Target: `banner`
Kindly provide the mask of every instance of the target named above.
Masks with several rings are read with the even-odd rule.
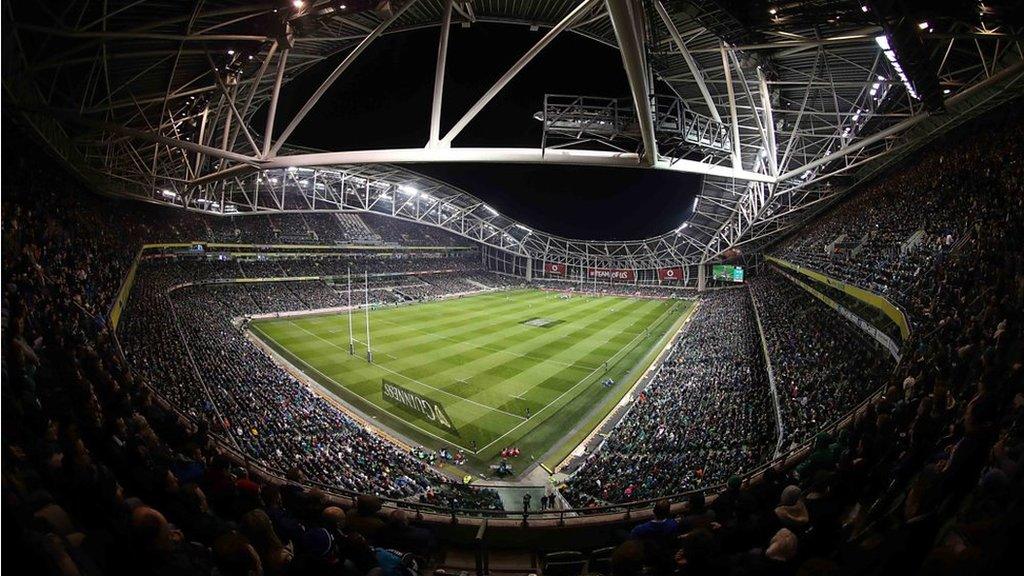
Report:
[[[588,268],[588,277],[592,278],[612,280],[615,281],[629,281],[631,282],[635,280],[635,270],[631,269],[615,269],[593,268]]]
[[[382,391],[383,397],[424,417],[429,421],[441,428],[458,436],[458,431],[440,404],[421,395],[404,388],[387,380],[382,379]]]
[[[560,275],[564,275],[566,270],[565,264],[553,263],[549,262],[545,262],[544,268],[545,274]]]
[[[671,267],[669,268],[662,268],[658,269],[658,277],[660,281],[683,281],[683,272],[681,267]]]

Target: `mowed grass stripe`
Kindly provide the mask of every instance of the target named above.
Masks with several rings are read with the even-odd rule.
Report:
[[[466,366],[472,364],[471,357],[492,358],[499,355],[477,349],[461,350],[442,341],[416,338],[416,346],[411,346],[407,338],[396,345],[389,341],[380,345],[382,338],[378,335],[372,337],[378,344],[374,345],[375,362],[387,370],[393,380],[446,404],[446,409],[454,408],[457,413],[462,409],[456,405],[463,402],[480,406],[490,406],[498,410],[514,387],[508,389],[497,384],[501,381],[495,378],[479,378],[480,369],[469,369],[449,377],[449,371],[442,367]],[[547,335],[549,341],[558,338],[545,329],[521,327],[531,339]],[[586,309],[578,311],[574,316],[587,317],[590,310],[601,305],[600,301],[586,303]],[[472,411],[473,418],[462,422],[471,424],[487,417],[486,411]],[[505,331],[495,331],[488,337],[495,341],[507,340],[509,336]],[[460,399],[453,401],[435,396],[437,389],[449,390],[448,394]],[[381,359],[382,351],[390,354],[398,360]],[[520,365],[518,370],[535,365],[534,360]],[[480,384],[467,385],[458,381],[472,379]],[[518,321],[505,321],[516,329],[520,328]],[[463,321],[463,326],[472,326],[472,321]],[[416,384],[426,384],[425,389],[417,389]],[[603,322],[602,317],[597,317],[594,323]],[[491,363],[500,363],[500,358],[495,358]],[[412,380],[403,382],[402,375]],[[317,356],[312,356],[313,363],[317,363]]]
[[[608,320],[619,313],[607,308],[589,306],[574,315],[574,319],[565,325],[567,331],[554,332],[550,329],[525,327],[526,334],[514,336],[514,344],[508,348],[530,355],[530,359],[519,357],[510,358],[499,354],[481,354],[477,357],[434,372],[435,377],[458,379],[464,374],[473,374],[484,382],[507,382],[514,384],[536,378],[543,378],[550,382],[549,374],[565,374],[563,381],[567,385],[576,384],[581,376],[599,367],[600,363],[584,364],[576,346],[582,345],[587,346],[591,338],[600,338],[601,332],[594,333],[590,328],[596,326],[604,326],[606,331],[613,332],[619,323]],[[512,395],[504,388],[491,385],[479,391],[469,388],[463,391],[478,401],[488,404],[501,405],[510,396],[521,395],[525,391],[519,386],[514,386]],[[415,373],[425,369],[433,369],[428,357],[424,357],[424,361],[415,365],[403,364],[401,371]],[[635,305],[629,306],[625,314],[644,304],[640,300]],[[493,339],[506,338],[506,334],[499,333],[492,336]],[[571,328],[580,322],[585,322],[577,328]]]
[[[443,403],[462,435],[458,438],[438,429],[434,435],[449,438],[452,443],[468,448],[470,438],[483,447],[521,424],[526,407],[534,414],[587,377],[600,365],[628,345],[672,306],[670,302],[611,297],[560,299],[555,294],[538,291],[515,291],[371,311],[370,321],[376,366],[365,362],[365,347],[360,344],[356,358],[348,355],[348,319],[346,314],[312,316],[259,322],[259,328],[280,346],[338,384],[326,385],[330,388],[341,386],[389,414],[395,408],[380,396],[380,379],[389,377],[386,368],[423,383],[424,387],[396,377],[390,379]],[[521,322],[538,316],[564,322],[549,328],[526,326]],[[435,430],[430,423],[411,415],[394,416],[419,428]],[[355,338],[365,340],[362,311],[353,315]],[[587,384],[580,389],[600,393],[604,389]],[[518,437],[533,429],[524,425]]]
[[[531,410],[535,413],[538,408],[545,406],[593,372],[603,372],[602,364],[615,354],[601,354],[593,352],[596,348],[615,341],[615,352],[626,346],[634,337],[622,334],[621,328],[634,326],[637,322],[652,321],[665,309],[656,302],[637,300],[638,304],[620,315],[619,310],[607,312],[594,322],[607,322],[600,331],[576,340],[570,335],[561,341],[570,345],[560,349],[552,346],[548,347],[549,360],[557,361],[562,358],[577,358],[578,365],[551,372],[550,367],[543,364],[535,364],[531,366],[512,366],[508,363],[504,368],[511,367],[518,370],[517,379],[526,383],[526,388],[518,391],[503,405],[506,411],[517,412],[516,407],[524,402],[534,404]]]
[[[563,314],[571,318],[591,316],[591,310],[605,308],[605,314],[596,316],[588,323],[574,330],[572,334],[555,334],[551,339],[559,339],[563,342],[581,341],[575,334],[589,334],[591,326],[607,326],[606,315],[633,312],[631,307],[623,308],[622,303],[632,302],[632,306],[640,306],[651,301],[620,301],[616,299],[587,299],[575,301],[570,314]],[[506,379],[512,386],[498,386],[489,378],[478,379],[479,385],[471,386],[467,389],[458,390],[457,394],[468,396],[469,404],[482,405],[508,405],[510,396],[522,393],[522,385],[519,381],[524,380],[521,376],[517,378]],[[578,383],[580,379],[593,369],[585,370],[571,369],[562,371],[561,376],[543,378],[543,372],[551,372],[551,368],[545,368],[539,375],[537,369],[526,376],[544,379],[540,390],[551,390],[550,394],[544,395],[550,398],[556,397],[562,391]],[[460,425],[477,424],[478,428],[492,429],[496,434],[506,424],[505,419],[493,420],[485,411],[456,408],[454,412],[463,413],[464,418],[453,417]],[[377,361],[402,374],[418,380],[426,374],[420,370],[420,364],[412,365],[407,360],[402,366],[395,366],[389,362],[380,360],[381,345],[377,344]],[[431,346],[425,346],[422,354],[428,356],[435,363],[424,365],[427,370],[437,370],[438,355],[445,353],[456,362],[461,361],[457,352],[445,352],[443,347],[438,347],[435,342],[430,342]],[[523,372],[536,367],[532,363],[504,363],[509,372],[506,376],[515,376],[517,372]],[[449,383],[432,379],[431,386],[438,388],[463,386],[457,380],[457,375],[456,380]],[[529,327],[520,327],[528,332],[538,336],[551,334],[548,330]],[[532,402],[534,409],[538,409],[546,403],[545,399],[533,398]],[[566,301],[553,300],[552,306],[565,306]],[[470,326],[474,324],[458,318],[457,323]],[[428,387],[420,392],[430,396],[432,388]],[[494,339],[501,339],[506,336],[497,332]],[[551,342],[545,341],[536,346],[547,346]],[[329,371],[329,368],[317,366],[320,370]],[[338,357],[335,353],[328,352],[328,356]],[[379,343],[382,339],[379,334],[375,339]],[[465,363],[468,358],[463,357],[461,362]],[[518,322],[513,322],[513,326],[518,326]],[[552,348],[556,353],[558,348]],[[451,409],[451,403],[447,403]]]
[[[384,376],[378,368],[361,361],[354,362],[347,354],[347,318],[343,315],[345,323],[343,333],[337,334],[330,345],[311,337],[296,326],[289,326],[291,319],[283,327],[279,321],[267,329],[295,352],[318,371],[339,382],[343,382],[346,387],[363,397],[375,401],[378,405],[387,406],[380,396],[380,378]],[[488,412],[477,403],[469,401],[470,406],[446,406],[450,411],[449,415],[459,428],[465,432],[467,425],[483,420]],[[508,416],[486,418],[489,430],[476,430],[470,427],[470,433],[477,433],[487,438],[513,422],[521,419]],[[375,353],[379,361],[381,352],[380,335],[374,329]],[[438,350],[437,342],[420,344],[428,354]],[[400,382],[399,376],[391,378],[415,390],[418,386],[409,382]],[[432,389],[416,390],[433,398]],[[416,307],[385,310],[390,312],[410,310]],[[454,304],[466,303],[467,299],[444,302]],[[371,312],[371,327],[374,315],[384,310]],[[538,299],[537,293],[530,293],[531,298]],[[327,328],[328,332],[336,332],[337,328]],[[358,323],[360,314],[352,319]],[[284,333],[278,337],[277,332]]]

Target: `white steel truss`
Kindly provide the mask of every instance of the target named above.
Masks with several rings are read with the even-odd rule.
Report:
[[[993,7],[983,7],[973,22],[951,17],[921,23],[919,37],[943,92],[946,114],[934,115],[907,89],[897,62],[883,47],[884,29],[860,1],[788,3],[769,14],[736,16],[721,7],[727,0],[394,0],[386,10],[348,10],[332,0],[259,4],[199,0],[176,7],[140,0],[4,0],[4,105],[16,107],[28,126],[96,190],[218,214],[240,214],[273,211],[369,211],[438,226],[510,253],[555,261],[650,267],[711,261],[739,251],[755,253],[890,164],[952,126],[1023,92],[1021,33]],[[704,183],[692,215],[674,231],[637,242],[607,242],[561,239],[501,216],[471,195],[395,166],[406,162],[479,162],[483,161],[645,167],[703,174]],[[598,149],[581,144],[526,148],[457,146],[456,138],[494,96],[559,35],[567,30],[620,49],[638,136],[634,148]],[[378,37],[426,27],[440,29],[428,142],[421,148],[344,151],[305,150],[292,144],[291,135],[344,72]],[[517,24],[546,29],[537,40],[445,133],[440,124],[450,27],[485,23]],[[677,117],[699,118],[725,132],[714,139],[732,147],[720,153],[694,147],[665,146],[657,139],[666,86]],[[283,117],[278,107],[282,85],[339,52],[345,55],[292,116]],[[403,187],[418,194],[403,198]]]

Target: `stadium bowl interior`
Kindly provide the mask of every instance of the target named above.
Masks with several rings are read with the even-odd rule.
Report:
[[[752,574],[1000,574],[1022,537],[1024,458],[1024,48],[1024,12],[1013,2],[734,0],[295,0],[199,2],[8,0],[3,15],[3,539],[8,569],[58,575]]]

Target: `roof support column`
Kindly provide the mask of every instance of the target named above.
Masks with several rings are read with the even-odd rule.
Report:
[[[721,123],[722,121],[716,105],[710,94],[701,71],[686,46],[678,30],[664,6],[662,0],[655,0],[654,5],[659,15],[666,26],[686,64],[703,97],[713,119],[717,122]]]
[[[390,17],[383,21],[370,33],[366,35],[360,43],[353,48],[309,98],[299,111],[295,115],[271,148],[271,155],[276,155],[299,124],[320,99],[341,75],[365,50],[371,44],[412,6],[419,0],[410,0],[394,12]]]
[[[438,145],[440,137],[440,126],[444,81],[449,34],[454,0],[446,0],[444,14],[441,29],[436,67],[428,148]]]
[[[277,72],[269,106],[264,137],[262,153],[261,157],[265,158],[269,156],[273,135],[276,112],[280,91],[283,81],[283,76],[286,68],[289,50],[286,49],[280,54],[278,64]]]
[[[731,123],[732,164],[734,170],[741,170],[742,166],[740,152],[739,131],[735,99],[735,94],[732,81],[730,61],[726,46],[723,42],[720,46],[723,71],[726,83]]]
[[[641,163],[645,166],[653,166],[658,157],[658,153],[651,107],[651,88],[648,83],[643,38],[638,26],[638,19],[642,14],[631,0],[606,0],[609,15],[611,19],[630,86],[644,147]]]
[[[766,137],[765,148],[768,160],[768,166],[773,176],[777,176],[779,171],[776,141],[775,128],[770,94],[768,90],[767,82],[763,71],[759,65],[757,72],[759,83],[759,88],[762,104],[764,120],[763,125]]]
[[[449,147],[454,139],[468,124],[523,68],[559,34],[573,24],[600,0],[584,0],[553,27],[504,74],[485,93],[456,123],[442,139],[439,144],[444,147]]]

